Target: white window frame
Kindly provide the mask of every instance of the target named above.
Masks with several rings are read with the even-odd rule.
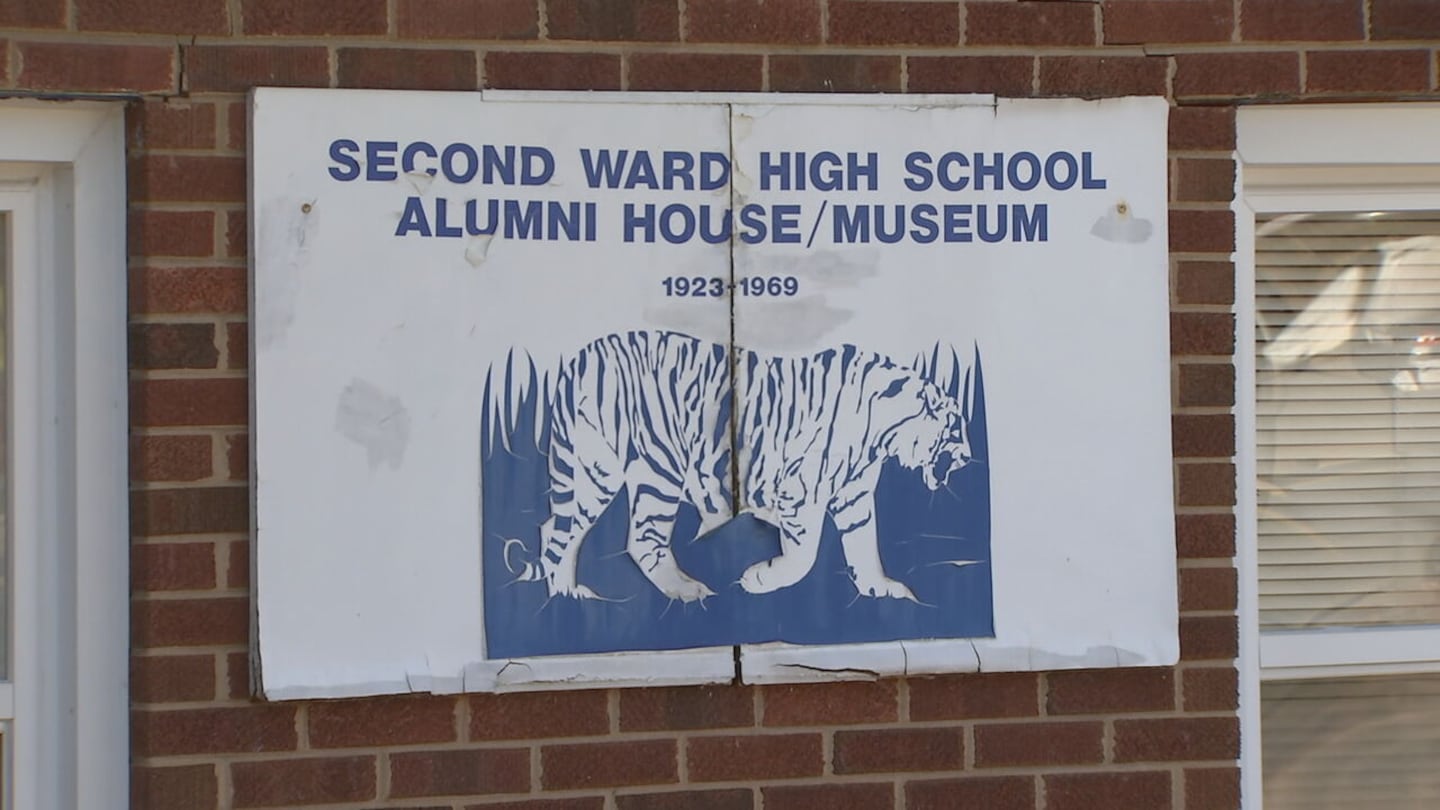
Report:
[[[1432,136],[1440,127],[1440,104],[1347,104],[1241,108],[1237,115],[1236,258],[1237,563],[1239,572],[1241,762],[1243,808],[1260,810],[1263,798],[1259,685],[1265,680],[1346,677],[1440,671],[1440,626],[1260,632],[1259,626],[1255,350],[1255,222],[1257,214],[1309,211],[1440,209],[1440,140]]]
[[[9,341],[11,469],[10,515],[12,650],[13,717],[5,741],[4,780],[10,785],[6,808],[110,808],[128,803],[129,524],[128,519],[125,187],[123,105],[98,102],[50,102],[0,99],[0,206],[12,212],[14,259],[7,294]]]

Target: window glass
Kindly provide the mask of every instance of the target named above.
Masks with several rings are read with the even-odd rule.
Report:
[[[1267,682],[1262,685],[1262,734],[1264,777],[1264,807],[1268,810],[1319,810],[1364,808],[1371,810],[1434,808],[1440,805],[1440,724],[1440,675],[1427,675]]]
[[[1440,623],[1440,212],[1358,212],[1348,213],[1263,215],[1256,222],[1256,360],[1260,623],[1264,629]]]

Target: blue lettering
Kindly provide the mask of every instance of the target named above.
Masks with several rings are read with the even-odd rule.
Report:
[[[596,188],[603,187],[613,189],[617,188],[626,164],[628,150],[622,149],[617,151],[618,161],[608,149],[601,149],[596,156],[588,149],[581,149],[582,163],[589,187]]]
[[[802,240],[798,229],[800,205],[777,205],[772,207],[772,227],[774,234],[773,239],[774,243],[798,243]]]
[[[970,216],[972,212],[972,206],[968,204],[961,205],[945,205],[943,210],[944,218],[944,242],[971,242],[973,237],[970,231]]]
[[[695,231],[695,215],[688,206],[677,203],[666,206],[662,211],[660,218],[660,229],[663,237],[672,244],[681,244],[690,240]],[[680,221],[680,229],[675,229],[672,225],[677,215]]]
[[[700,152],[700,190],[716,190],[725,187],[728,183],[730,168],[729,160],[725,154],[717,152]]]
[[[740,220],[742,229],[740,239],[747,244],[757,244],[763,242],[767,235],[767,228],[764,218],[765,207],[757,204],[748,204],[742,207],[740,214]],[[745,228],[751,229],[746,232]]]
[[[994,181],[994,190],[1004,190],[1004,154],[1000,152],[993,153],[993,163],[985,163],[985,154],[976,152],[974,156],[974,167],[975,190],[984,190],[986,177]]]
[[[833,224],[833,237],[832,241],[838,244],[849,243],[869,243],[869,227],[868,210],[869,206],[865,205],[850,206],[838,204],[834,207]],[[916,156],[922,153],[911,153]]]
[[[915,227],[911,230],[911,238],[918,243],[927,244],[935,241],[939,233],[939,227],[935,220],[936,208],[929,204],[920,204],[913,207],[911,214],[911,220]]]
[[[997,222],[998,230],[992,231],[987,228],[987,221],[992,213],[992,207],[988,205],[980,205],[977,214],[977,229],[983,242],[992,243],[1004,241],[1007,231],[1007,205],[1001,204],[996,207],[998,211]]]
[[[466,232],[472,236],[494,234],[499,219],[498,212],[498,201],[494,199],[487,200],[487,217],[488,225],[482,228],[477,217],[479,209],[478,200],[471,199],[466,202]]]
[[[1051,154],[1046,160],[1044,169],[1046,182],[1050,188],[1059,191],[1067,190],[1074,185],[1078,177],[1078,168],[1073,155],[1064,151]],[[1061,178],[1058,167],[1065,166],[1065,176]]]
[[[931,157],[925,152],[916,151],[908,154],[905,159],[904,164],[907,172],[910,176],[905,178],[904,183],[910,191],[926,191],[932,184],[932,177],[929,167]]]
[[[522,210],[520,200],[504,200],[504,237],[512,239],[539,239],[543,237],[541,228],[544,217],[543,202],[535,200],[525,202]]]
[[[677,183],[685,190],[694,190],[694,156],[687,152],[667,151],[663,153],[664,175],[664,188],[669,189],[675,188]]]
[[[633,189],[640,185],[650,189],[659,189],[653,164],[647,151],[636,152],[630,164],[630,170],[627,175],[624,188]]]
[[[500,177],[502,184],[513,185],[515,181],[515,146],[503,146],[503,152],[490,145],[484,145],[482,149],[483,161],[483,174],[482,179],[485,184],[492,184],[497,173]]]
[[[1011,186],[1018,190],[1027,191],[1036,187],[1040,181],[1042,175],[1039,158],[1034,153],[1027,151],[1022,151],[1011,156],[1007,169],[1007,176]],[[1023,165],[1028,165],[1029,169],[1028,176],[1022,179],[1018,168]]]
[[[366,156],[367,162],[366,181],[385,181],[397,179],[398,173],[391,167],[395,166],[395,153],[398,148],[397,142],[391,141],[367,141],[366,146]]]
[[[446,226],[448,201],[445,197],[435,198],[435,236],[440,237],[459,237],[463,235],[463,228],[459,226]]]
[[[963,170],[969,166],[969,161],[964,155],[956,152],[948,152],[941,157],[937,165],[936,172],[937,178],[943,189],[950,191],[964,190],[969,183],[969,178]],[[977,164],[980,157],[977,153]],[[958,166],[959,172],[955,171]]]
[[[1012,230],[1017,241],[1037,241],[1044,242],[1048,240],[1048,204],[1038,204],[1033,207],[1033,214],[1027,215],[1027,206],[1021,205],[1014,206],[1012,210],[1014,219]]]
[[[395,236],[407,236],[413,231],[420,236],[428,237],[432,235],[425,213],[422,201],[419,197],[414,196],[407,198],[400,221],[395,232]]]
[[[644,204],[641,214],[636,215],[636,206],[632,203],[625,203],[622,219],[624,238],[625,243],[635,242],[635,229],[643,229],[643,242],[652,244],[655,240],[655,206],[651,204]]]
[[[862,163],[858,158],[858,153],[848,153],[847,170],[849,175],[847,189],[852,191],[857,190],[856,179],[863,176],[868,181],[866,191],[876,191],[878,182],[878,153],[871,152],[866,154],[866,160]]]
[[[1107,184],[1105,178],[1096,178],[1093,176],[1092,157],[1092,153],[1088,151],[1081,152],[1082,180],[1082,188],[1087,189],[1105,189]]]
[[[475,177],[479,169],[479,159],[474,149],[469,144],[457,143],[446,147],[441,156],[441,169],[446,179],[451,182],[457,184],[467,183]],[[463,157],[466,164],[463,171],[456,170],[456,156]]]
[[[401,168],[406,174],[416,172],[416,156],[422,154],[432,159],[438,157],[434,146],[426,142],[418,141],[408,145],[402,153]],[[431,166],[424,169],[425,173],[432,177],[436,175],[437,171],[435,167]]]
[[[778,178],[780,182],[779,190],[790,190],[789,176],[791,155],[787,152],[781,152],[778,156],[778,162],[772,162],[772,152],[760,152],[760,190],[771,190],[771,178]]]
[[[352,181],[360,176],[360,166],[358,160],[351,154],[359,151],[359,146],[355,141],[347,139],[337,139],[331,143],[329,151],[330,158],[338,165],[329,168],[329,173],[332,178],[339,181]]]
[[[521,185],[544,185],[553,177],[555,165],[553,156],[549,150],[543,147],[523,146],[520,151],[522,164]]]

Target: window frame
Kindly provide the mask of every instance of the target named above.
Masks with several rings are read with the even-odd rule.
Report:
[[[5,744],[19,756],[3,777],[11,783],[8,807],[111,807],[129,796],[129,558],[126,319],[127,298],[123,105],[118,103],[0,100],[0,183],[29,198],[33,213],[30,254],[12,269],[19,287],[7,302],[13,336],[8,349],[16,371],[9,430],[16,439],[12,460],[16,471],[28,470],[26,481],[12,491],[13,525],[22,530],[9,537],[16,551],[13,601],[14,655],[16,722]]]
[[[1258,810],[1263,802],[1260,708],[1261,681],[1440,672],[1440,625],[1273,631],[1262,633],[1259,625],[1257,476],[1255,228],[1256,214],[1368,210],[1440,210],[1440,142],[1424,136],[1440,124],[1440,105],[1416,103],[1282,106],[1241,108],[1236,116],[1235,255],[1236,280],[1235,403],[1237,439],[1237,559],[1239,591],[1241,761],[1243,808]]]

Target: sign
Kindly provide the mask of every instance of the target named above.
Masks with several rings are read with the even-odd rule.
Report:
[[[1174,663],[1177,653],[1170,443],[1164,100],[998,101],[985,97],[841,97],[462,94],[264,89],[253,95],[254,416],[258,643],[264,693],[279,698],[555,684],[789,680],[833,669],[879,673]]]

